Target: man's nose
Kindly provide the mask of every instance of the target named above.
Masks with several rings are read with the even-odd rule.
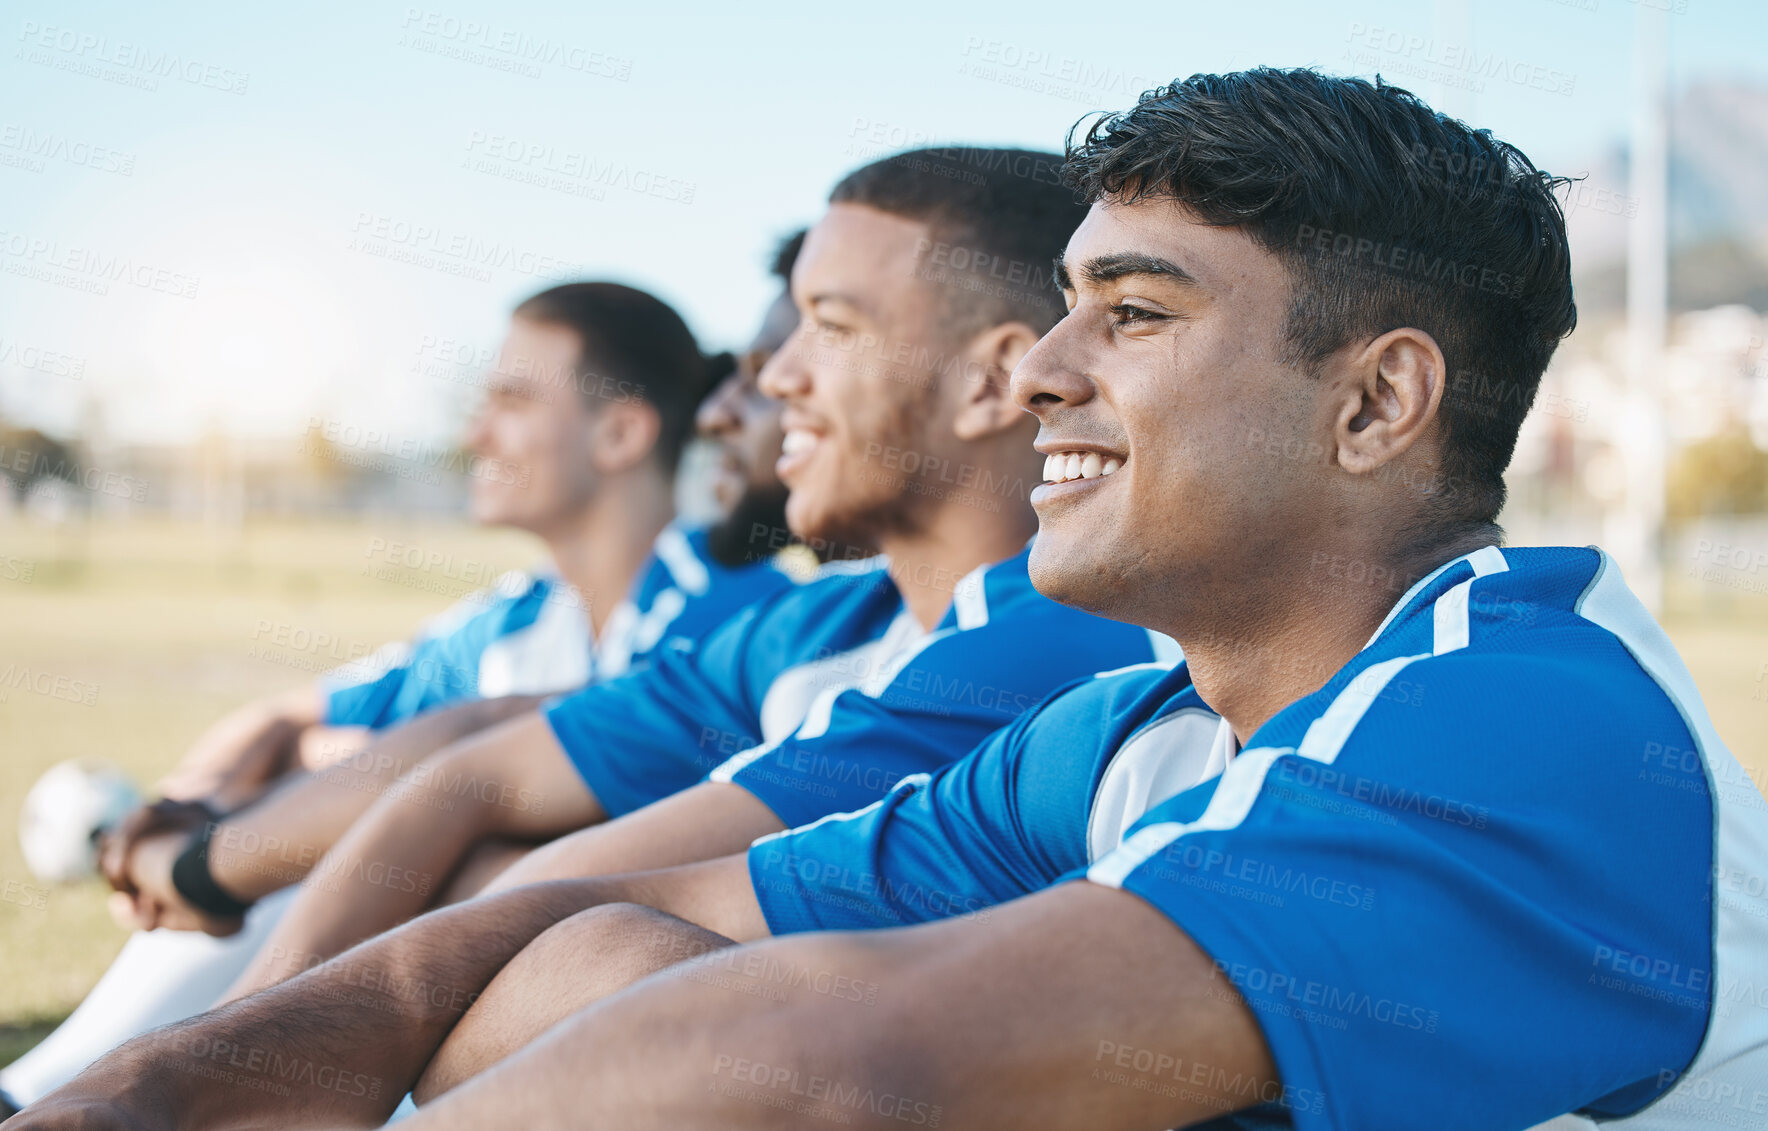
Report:
[[[1064,404],[1072,406],[1088,401],[1097,392],[1093,382],[1085,373],[1084,357],[1079,350],[1074,331],[1064,331],[1064,322],[1059,322],[1026,353],[1014,370],[1010,379],[1010,390],[1016,404],[1037,415],[1044,409]]]
[[[808,393],[810,385],[810,371],[803,353],[808,347],[805,327],[801,326],[782,347],[774,352],[758,373],[757,386],[764,395],[777,400],[784,400]]]

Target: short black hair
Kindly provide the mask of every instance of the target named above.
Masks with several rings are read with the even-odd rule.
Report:
[[[673,475],[692,430],[695,412],[714,381],[715,360],[704,358],[687,324],[673,308],[649,293],[619,283],[596,281],[563,284],[538,293],[516,306],[514,315],[575,330],[584,345],[573,382],[592,408],[604,397],[638,397],[659,414],[661,426],[655,452],[662,469]]]
[[[952,332],[971,332],[1007,321],[1023,321],[1042,334],[1063,317],[1064,305],[1053,279],[1053,263],[1087,213],[1072,187],[1064,182],[1061,155],[1035,150],[981,147],[943,147],[908,151],[878,160],[847,175],[832,191],[828,202],[859,204],[928,224],[932,243],[919,258],[918,275],[943,286],[948,302],[946,325]]]
[[[1407,325],[1435,336],[1449,368],[1440,414],[1444,463],[1433,510],[1447,521],[1494,524],[1505,498],[1503,473],[1513,454],[1519,429],[1557,344],[1576,324],[1564,217],[1554,190],[1568,182],[1539,170],[1518,148],[1432,110],[1412,93],[1381,81],[1324,76],[1312,70],[1262,68],[1227,74],[1199,74],[1144,93],[1132,109],[1078,124],[1068,137],[1066,173],[1089,201],[1172,198],[1205,223],[1237,227],[1283,262],[1292,279],[1292,302],[1286,322],[1287,362],[1312,368],[1344,345]]]
[[[785,237],[775,249],[770,267],[770,274],[789,287],[791,275],[809,229],[800,228]]]

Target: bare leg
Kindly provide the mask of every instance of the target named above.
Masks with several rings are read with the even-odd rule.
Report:
[[[471,849],[467,858],[456,871],[435,902],[435,906],[446,906],[480,894],[492,883],[536,849],[535,844],[499,838],[481,840]]]
[[[537,886],[440,911],[401,931],[385,935],[265,992],[131,1040],[16,1118],[19,1127],[199,1130],[241,1126],[372,1127],[385,1121],[469,1001],[522,946],[555,922],[598,900],[593,884]]]
[[[376,737],[371,729],[363,727],[313,727],[302,733],[296,752],[296,763],[299,768],[312,772],[319,771],[363,753],[375,742]]]
[[[499,836],[535,839],[558,835],[601,818],[603,813],[540,715],[536,712],[483,731],[436,754],[390,787],[328,852],[253,965],[228,993],[229,1001],[269,985],[422,912],[480,839]]]
[[[659,970],[735,944],[729,938],[647,907],[630,904],[609,904],[581,912],[548,929],[503,968],[450,1033],[412,1092],[419,1103],[425,1103],[501,1060],[575,1012]],[[686,967],[690,978],[716,977],[716,971]]]
[[[578,911],[604,903],[639,902],[668,908],[734,938],[756,938],[766,930],[747,880],[746,859],[738,857],[642,875],[535,885],[434,912],[263,993],[132,1040],[19,1117],[7,1131],[74,1127],[195,1130],[243,1126],[378,1126],[409,1088],[460,1015],[503,965],[547,928]]]
[[[510,1057],[428,1105],[404,1125],[414,1131],[485,1127],[667,1129],[672,1131],[906,1126],[1109,1131],[1186,1126],[1283,1095],[1258,1022],[1208,956],[1163,915],[1133,895],[1081,882],[1065,884],[992,909],[986,919],[954,919],[908,928],[796,935],[734,950],[720,973],[755,986],[753,994],[662,972],[577,1013]],[[1106,1049],[1159,1050],[1187,1068],[1182,1087],[1153,1074],[1116,1072]],[[866,999],[832,989],[857,984],[868,988]]]

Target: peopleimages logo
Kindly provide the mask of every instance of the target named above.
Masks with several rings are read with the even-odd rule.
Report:
[[[1469,80],[1464,85],[1478,93],[1483,87],[1479,80],[1499,80],[1550,94],[1569,96],[1574,93],[1577,76],[1519,59],[1514,59],[1498,51],[1481,51],[1477,48],[1381,26],[1352,22],[1347,33],[1347,42],[1353,47],[1381,53],[1424,70],[1408,71],[1423,76],[1436,73],[1445,81],[1451,77]],[[1374,62],[1373,55],[1360,58],[1353,56],[1359,62]]]
[[[169,79],[237,95],[246,94],[250,74],[112,37],[24,20],[16,39],[24,46],[19,57],[33,62],[150,90],[158,90],[157,79]]]
[[[199,278],[162,267],[94,249],[61,245],[59,241],[19,232],[0,230],[0,264],[7,272],[101,295],[108,294],[108,284],[119,283],[186,299],[196,298],[200,284]]]
[[[1215,971],[1249,999],[1248,1004],[1253,1006],[1277,1004],[1322,1010],[1336,1018],[1347,1019],[1358,1017],[1418,1032],[1435,1033],[1440,1019],[1439,1012],[1419,1005],[1377,996],[1361,990],[1347,989],[1246,964],[1215,962]]]
[[[0,149],[12,150],[34,171],[42,171],[45,161],[58,160],[74,166],[126,176],[132,175],[136,159],[135,155],[52,132],[41,132],[16,123],[0,123]]]

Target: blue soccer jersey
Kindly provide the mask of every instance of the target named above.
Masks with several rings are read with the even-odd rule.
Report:
[[[1284,709],[1240,749],[1198,698],[1186,670],[1126,672],[1072,685],[955,765],[903,784],[871,808],[758,842],[748,856],[757,896],[774,931],[888,926],[968,913],[1079,875],[1138,894],[1194,938],[1259,1019],[1283,1080],[1280,1093],[1249,1095],[1259,1121],[1306,1128],[1523,1128],[1569,1111],[1643,1130],[1768,1124],[1768,804],[1718,739],[1682,662],[1606,557],[1596,550],[1487,548],[1449,563],[1412,588],[1366,648],[1319,690]]]
[[[758,605],[723,626],[692,654],[666,657],[635,678],[611,682],[562,698],[546,710],[555,734],[596,798],[611,815],[622,815],[711,777],[746,788],[789,825],[869,804],[904,777],[940,767],[1028,708],[1057,684],[1080,673],[1163,656],[1177,659],[1170,639],[1070,609],[1045,599],[1030,586],[1025,554],[972,571],[956,584],[952,604],[937,627],[928,632],[908,613],[883,559],[826,567],[822,578]]]
[[[599,638],[592,637],[586,604],[570,585],[551,573],[505,573],[492,589],[471,595],[429,623],[413,642],[388,645],[364,660],[339,668],[322,679],[328,725],[385,728],[428,710],[469,699],[562,691],[620,675],[647,664],[660,652],[691,650],[710,630],[745,607],[792,585],[791,578],[768,562],[729,567],[716,563],[707,552],[705,531],[671,524],[660,534],[626,598],[609,613]]]

